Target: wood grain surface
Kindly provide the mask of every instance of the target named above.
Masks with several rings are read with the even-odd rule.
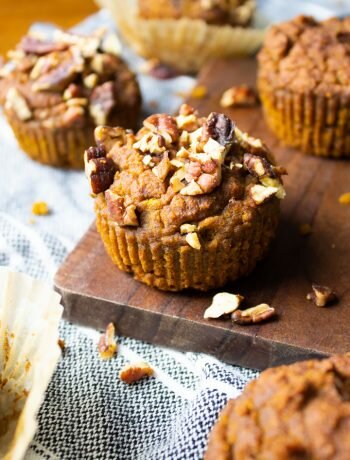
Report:
[[[98,10],[96,5],[93,0],[17,0],[13,1],[9,0],[0,0],[1,39],[0,42],[0,55],[4,55],[6,52],[14,47],[32,24],[39,21],[50,22],[64,28],[68,28],[73,26]]]
[[[338,203],[339,194],[350,191],[350,165],[348,161],[327,160],[303,155],[294,150],[281,146],[266,126],[260,108],[226,110],[227,114],[236,121],[239,127],[254,136],[261,137],[273,151],[279,163],[287,167],[289,173],[285,181],[288,196],[283,202],[279,232],[268,256],[250,276],[226,287],[227,291],[239,293],[246,297],[248,307],[265,301],[275,307],[279,315],[277,320],[263,324],[248,326],[233,325],[229,320],[203,320],[203,310],[210,305],[214,292],[206,293],[189,292],[177,294],[160,292],[134,281],[130,275],[120,272],[111,262],[105,252],[101,240],[94,227],[90,229],[57,273],[55,283],[63,297],[66,318],[77,323],[101,328],[111,321],[115,323],[120,334],[179,349],[210,353],[227,362],[260,369],[305,358],[350,351],[350,207]],[[219,100],[223,90],[234,84],[245,83],[254,85],[256,69],[254,60],[224,62],[220,61],[209,64],[200,74],[199,83],[208,86],[208,98],[190,101],[204,115],[211,111],[221,111]],[[339,304],[320,309],[306,300],[312,282],[328,285],[336,290],[340,298]],[[300,236],[299,226],[304,223],[312,224],[313,233],[308,236]]]

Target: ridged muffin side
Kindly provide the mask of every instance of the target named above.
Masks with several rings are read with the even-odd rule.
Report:
[[[285,195],[280,176],[284,173],[283,168],[275,166],[268,150],[261,142],[244,134],[225,115],[212,113],[208,118],[199,118],[192,108],[183,105],[177,118],[162,114],[154,115],[145,120],[143,128],[135,135],[117,128],[98,127],[95,132],[97,146],[89,149],[85,152],[86,169],[95,199],[97,227],[109,255],[121,270],[133,273],[135,279],[163,290],[177,291],[188,288],[206,290],[220,286],[251,272],[257,263],[266,253],[275,234],[279,216],[279,200]]]
[[[341,20],[335,19],[319,22],[307,17],[301,16],[291,21],[273,26],[267,34],[263,48],[259,54],[258,87],[267,123],[275,134],[286,144],[300,149],[305,153],[326,157],[350,157],[350,137],[348,131],[350,120],[350,19]]]

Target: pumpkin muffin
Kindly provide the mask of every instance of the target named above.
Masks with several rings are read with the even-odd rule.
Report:
[[[222,412],[210,435],[205,460],[245,460],[254,459],[287,460],[305,459],[314,460],[349,460],[350,453],[350,354],[331,357],[322,361],[312,360],[270,369],[263,372],[258,379],[248,384],[241,395],[236,400],[230,400]]]
[[[261,45],[265,31],[261,29],[256,29],[252,25],[256,4],[255,0],[109,0],[96,0],[100,5],[110,10],[116,20],[118,27],[124,38],[137,53],[146,58],[154,58],[181,71],[188,72],[196,72],[202,67],[204,63],[214,58],[225,58],[253,54]]]
[[[252,19],[255,8],[255,0],[182,0],[174,2],[173,0],[139,0],[139,12],[140,16],[146,19],[162,19],[167,18],[178,19],[182,17],[187,17],[193,19],[200,19],[210,24],[228,24],[232,26],[248,26]]]
[[[286,171],[276,165],[268,149],[261,141],[241,132],[229,118],[222,114],[212,113],[206,118],[200,118],[192,107],[183,104],[177,117],[156,113],[145,120],[141,129],[136,133],[119,128],[98,127],[95,131],[96,146],[85,151],[86,171],[95,201],[97,225],[107,251],[116,265],[122,270],[133,273],[136,279],[159,289],[176,291],[188,288],[204,290],[220,286],[252,271],[258,261],[265,255],[276,230],[279,214],[279,202],[285,195],[280,176]]]
[[[139,88],[134,76],[118,55],[119,50],[116,36],[97,32],[91,36],[83,36],[57,31],[51,39],[30,35],[25,36],[13,52],[9,52],[10,60],[0,68],[0,102],[4,107],[4,112],[22,149],[33,159],[49,165],[77,168],[83,167],[83,152],[93,141],[93,130],[97,125],[109,123],[130,127],[136,125],[140,106],[140,95]]]
[[[300,16],[291,21],[272,26],[267,34],[263,48],[259,54],[258,87],[267,122],[275,133],[285,144],[299,148],[306,153],[329,157],[350,156],[350,135],[348,127],[350,120],[350,18],[329,20],[318,22],[310,17]]]

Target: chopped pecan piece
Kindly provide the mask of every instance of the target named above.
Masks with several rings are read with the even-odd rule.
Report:
[[[77,74],[83,71],[84,62],[81,56],[71,49],[66,52],[61,53],[59,61],[51,61],[52,68],[47,72],[41,72],[40,77],[36,79],[32,87],[34,91],[62,91],[69,83],[73,81]],[[46,59],[51,60],[51,55],[41,59]]]
[[[219,161],[220,165],[224,162],[225,156],[225,147],[218,142],[212,138],[209,138],[209,139],[205,144],[203,148],[204,152],[208,154],[212,158]]]
[[[197,115],[197,111],[191,106],[185,103],[181,105],[179,111],[179,115],[185,116],[192,115],[192,114]]]
[[[92,73],[83,78],[83,82],[85,87],[91,89],[95,88],[97,84],[98,80],[98,76],[96,73]]]
[[[74,98],[78,98],[82,96],[83,95],[80,87],[74,83],[72,83],[68,85],[63,94],[63,98],[64,100],[68,100]]]
[[[49,41],[42,39],[40,39],[30,35],[26,35],[21,41],[18,48],[22,50],[26,53],[35,54],[40,56],[46,54],[56,51],[62,51],[68,48],[68,44],[60,42],[53,41]]]
[[[183,195],[188,195],[193,196],[203,194],[203,191],[199,185],[193,179],[190,183],[180,190],[180,193]]]
[[[107,190],[114,181],[114,176],[116,171],[116,167],[112,159],[103,157],[87,159],[87,154],[85,154],[85,171],[89,181],[92,193],[96,194],[101,193]]]
[[[215,295],[213,298],[212,304],[205,310],[204,315],[205,319],[211,318],[215,319],[220,317],[224,315],[230,314],[237,310],[241,303],[244,299],[244,297],[240,295],[223,292]]]
[[[114,145],[119,145],[121,146],[125,144],[127,140],[127,134],[124,128],[120,127],[99,126],[94,129],[94,137],[96,142],[98,146],[103,147],[106,151],[110,151]]]
[[[164,138],[167,144],[171,144],[179,139],[179,131],[177,126],[176,121],[172,116],[165,114],[154,114],[144,120],[143,125],[152,132],[159,134]]]
[[[115,327],[113,323],[109,323],[104,334],[102,334],[98,343],[98,350],[100,358],[104,360],[110,359],[114,357],[117,351],[117,343],[115,339]]]
[[[176,118],[177,127],[180,129],[185,130],[189,132],[191,132],[197,129],[198,127],[198,121],[197,117],[193,114],[188,114],[190,115],[178,115]]]
[[[258,184],[253,186],[250,190],[250,194],[254,202],[259,205],[265,202],[270,199],[274,194],[275,196],[278,190],[276,187],[267,187]]]
[[[28,120],[32,118],[32,113],[26,101],[22,95],[18,92],[16,88],[12,87],[7,91],[5,103],[5,108],[8,110],[13,110],[19,119],[24,121]]]
[[[188,244],[193,248],[197,250],[200,250],[201,246],[201,244],[197,233],[193,232],[194,233],[190,233],[186,234],[185,239]]]
[[[107,205],[108,213],[111,219],[115,221],[118,225],[123,226],[139,226],[138,218],[136,212],[136,206],[132,204],[125,206],[124,198],[115,193],[111,190],[105,190],[105,196]]]
[[[269,177],[275,177],[276,175],[274,171],[273,167],[264,157],[247,153],[243,157],[243,164],[245,168],[249,171],[249,173],[256,177],[268,176]]]
[[[203,126],[202,135],[202,141],[208,141],[210,137],[226,148],[230,146],[233,142],[235,133],[235,125],[232,120],[231,120],[223,114],[212,112],[208,117],[206,121]]]
[[[180,226],[180,233],[181,235],[195,232],[197,230],[197,226],[193,224],[185,223]]]
[[[237,310],[233,312],[232,317],[233,322],[242,325],[248,324],[257,323],[267,320],[276,315],[275,309],[264,303],[257,306],[244,310]]]
[[[335,292],[330,288],[326,286],[316,285],[318,284],[314,284],[312,285],[312,289],[313,291],[311,293],[307,294],[307,300],[313,301],[318,307],[323,307],[331,303],[333,303],[337,301],[337,296]]]
[[[275,188],[277,188],[276,197],[281,200],[285,198],[286,194],[285,190],[281,181],[279,178],[261,177],[259,179],[262,184],[266,187]]]
[[[119,374],[119,378],[124,382],[128,384],[131,384],[140,380],[146,378],[150,377],[154,375],[154,371],[150,365],[144,362],[138,363],[132,363],[128,364],[121,370]]]
[[[169,173],[171,169],[171,165],[168,152],[165,152],[162,159],[158,164],[157,166],[153,167],[152,171],[162,182],[165,181],[165,180]]]
[[[223,93],[220,101],[220,105],[225,108],[232,107],[250,107],[254,106],[258,104],[258,98],[256,92],[253,88],[249,87],[246,85],[237,85],[239,86],[234,86],[228,89]]]
[[[63,123],[68,126],[75,124],[77,125],[82,123],[85,117],[85,111],[83,107],[79,106],[72,106],[67,108],[67,109],[63,115]],[[47,122],[53,121],[49,119],[44,121]],[[50,127],[49,123],[47,126]]]
[[[87,162],[94,158],[99,158],[106,157],[106,150],[104,146],[105,145],[98,145],[96,146],[92,146],[88,148],[85,152],[85,156],[84,157]]]
[[[114,84],[110,81],[102,84],[94,88],[89,98],[90,102],[90,114],[94,120],[96,125],[105,125],[108,117],[110,113],[115,105]]]
[[[58,340],[58,344],[62,352],[63,351],[64,351],[66,346],[65,343],[65,341],[63,339],[59,338]]]
[[[116,56],[118,56],[121,54],[122,48],[120,41],[115,33],[109,33],[104,37],[100,46],[101,50],[106,53],[112,54]]]
[[[159,134],[155,134],[151,132],[149,132],[144,135],[138,141],[133,144],[133,148],[141,150],[143,153],[148,152],[157,154],[162,153],[166,150],[166,145],[164,137]]]

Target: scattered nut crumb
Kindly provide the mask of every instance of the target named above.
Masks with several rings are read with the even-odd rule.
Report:
[[[225,108],[232,107],[250,107],[254,106],[258,104],[258,98],[256,92],[253,88],[247,86],[247,85],[243,84],[243,85],[232,86],[232,87],[228,89],[223,93],[220,101],[220,105]]]
[[[244,310],[237,310],[233,312],[232,317],[233,322],[242,325],[248,324],[257,323],[267,320],[276,315],[276,312],[274,308],[265,303],[263,303],[251,308]]]
[[[336,293],[330,288],[326,286],[316,285],[318,284],[312,284],[312,287],[313,291],[306,296],[307,300],[312,301],[319,307],[323,307],[338,300]]]
[[[206,96],[208,92],[207,88],[203,85],[198,85],[192,89],[190,93],[190,97],[197,99],[202,99]]]
[[[306,236],[312,233],[312,228],[310,224],[306,223],[299,225],[299,233],[304,236]]]
[[[65,342],[64,340],[59,338],[58,340],[58,344],[62,351],[64,351],[66,344],[65,346]]]
[[[163,80],[173,78],[179,75],[178,71],[172,67],[163,63],[157,59],[153,58],[146,61],[140,67],[140,71],[154,78]]]
[[[239,306],[244,299],[241,295],[223,292],[215,295],[213,298],[212,304],[205,310],[204,315],[205,319],[211,318],[215,319],[227,314],[233,313]]]
[[[28,222],[30,225],[34,225],[36,222],[36,220],[32,218],[31,217],[28,221]]]
[[[150,377],[154,375],[154,371],[150,365],[144,362],[138,363],[130,363],[124,366],[124,368],[119,372],[119,377],[124,383],[131,384],[140,380],[143,378]]]
[[[185,223],[180,226],[180,233],[181,235],[191,233],[196,232],[197,228],[198,227],[194,224]]]
[[[106,329],[106,331],[103,335],[102,334],[98,343],[98,350],[100,358],[104,360],[110,359],[116,354],[117,350],[117,344],[115,338],[115,327],[113,323],[109,323]]]
[[[200,250],[201,246],[197,233],[193,233],[188,233],[185,238],[187,243],[193,248],[197,250]]]
[[[47,203],[43,201],[37,201],[39,202],[34,202],[32,206],[32,214],[37,215],[48,215],[50,211],[49,210]]]
[[[349,205],[350,205],[350,192],[346,192],[348,193],[343,193],[343,194],[339,196],[338,200],[340,204]]]

